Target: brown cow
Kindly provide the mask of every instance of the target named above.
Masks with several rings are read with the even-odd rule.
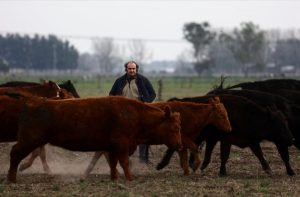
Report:
[[[180,113],[181,123],[181,131],[182,143],[184,148],[179,153],[181,161],[181,165],[184,171],[185,176],[189,174],[188,164],[187,157],[187,148],[189,148],[195,156],[196,160],[194,163],[194,171],[199,167],[200,163],[198,152],[198,146],[194,143],[201,133],[202,129],[208,125],[212,125],[221,130],[226,132],[231,131],[231,127],[227,113],[226,109],[222,103],[221,104],[218,96],[209,100],[209,104],[202,104],[179,102],[164,102],[154,103],[148,104],[158,107],[162,109],[169,105],[173,110]],[[85,177],[90,173],[98,160],[104,152],[96,152],[88,167],[85,172]],[[105,156],[108,161],[108,155],[105,155]]]
[[[16,141],[17,139],[18,125],[18,121],[20,112],[24,105],[24,101],[12,98],[6,95],[0,95],[0,142],[9,142]],[[0,87],[0,94],[8,94],[16,96],[25,96],[32,97],[32,95],[36,96],[45,97],[50,97],[54,99],[69,98],[73,98],[71,94],[67,93],[66,90],[59,88],[56,83],[51,81],[47,81],[42,84],[37,85],[34,87],[25,87],[27,88],[19,87],[18,88],[12,87]],[[23,170],[31,166],[33,160],[36,156],[40,156],[43,166],[45,172],[50,173],[50,169],[46,161],[45,148],[42,146],[34,151],[30,160],[21,166],[20,170]]]
[[[171,113],[169,106],[163,110],[128,98],[112,96],[114,97],[83,98],[79,99],[53,100],[39,100],[35,99],[29,100],[26,108],[24,109],[19,122],[18,142],[12,147],[10,165],[7,178],[8,182],[16,182],[17,169],[20,161],[36,148],[47,143],[74,151],[106,151],[110,153],[111,179],[118,179],[116,167],[118,161],[120,162],[127,180],[132,180],[132,176],[129,170],[128,165],[129,155],[133,154],[138,144],[165,144],[170,147],[177,149],[182,147],[180,131],[180,114],[176,112]]]
[[[49,81],[45,81],[41,84],[35,85],[36,86],[18,87],[0,87],[0,94],[13,93],[19,93],[23,95],[30,96],[34,96],[52,98],[56,98],[54,97],[61,98],[74,98],[74,96],[70,93],[64,89],[60,88],[55,82]]]

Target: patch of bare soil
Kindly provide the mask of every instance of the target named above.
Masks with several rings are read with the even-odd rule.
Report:
[[[100,158],[91,174],[84,181],[81,178],[92,157],[93,153],[73,152],[47,145],[47,159],[53,174],[44,174],[42,166],[39,158],[35,161],[32,167],[23,172],[19,172],[17,176],[18,184],[10,184],[0,183],[0,196],[300,196],[300,151],[291,146],[290,150],[291,164],[297,175],[293,177],[286,176],[284,165],[274,145],[265,141],[262,145],[265,155],[273,171],[272,178],[265,174],[256,158],[248,149],[232,148],[230,158],[227,164],[228,177],[219,177],[218,175],[220,162],[219,157],[219,146],[216,147],[210,164],[202,176],[199,171],[188,176],[182,176],[183,172],[179,166],[178,155],[175,154],[167,167],[160,171],[155,170],[155,166],[163,156],[166,146],[151,146],[151,151],[150,155],[152,164],[147,165],[139,163],[136,152],[131,158],[134,180],[130,182],[126,182],[121,167],[118,168],[121,175],[118,181],[110,181],[109,168],[104,158]],[[0,157],[0,180],[5,181],[9,165],[9,152],[12,144],[1,144],[0,147],[1,152]]]

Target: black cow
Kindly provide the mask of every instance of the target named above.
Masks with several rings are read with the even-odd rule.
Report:
[[[236,88],[249,89],[254,89],[259,90],[257,89],[264,90],[275,89],[279,89],[296,90],[300,91],[300,82],[299,80],[291,79],[270,79],[262,81],[246,82],[240,83],[230,87],[227,88],[230,89]]]
[[[0,84],[0,87],[23,87],[28,86],[41,85],[38,83],[34,82],[18,81],[11,81],[9,82],[5,82],[7,83]],[[73,84],[70,80],[68,80],[63,82],[59,84],[58,84],[60,88],[62,88],[73,94],[73,95],[75,98],[79,98],[80,97],[75,88]]]
[[[294,144],[299,150],[300,148],[300,120],[299,122],[300,116],[300,107],[292,102],[291,102],[283,97],[276,95],[264,92],[252,90],[229,90],[225,89],[223,90],[219,89],[209,92],[218,95],[223,94],[227,94],[241,96],[245,97],[249,99],[259,105],[263,107],[271,107],[275,105],[286,117],[288,122],[289,127],[295,139]],[[283,155],[287,158],[284,159],[286,167],[290,169],[292,168],[288,167],[289,165],[290,167],[289,160],[289,156],[287,147],[285,148],[287,149],[282,151],[288,153]]]
[[[278,110],[280,110],[286,117],[288,121],[289,127],[295,139],[294,144],[299,150],[300,148],[300,121],[299,123],[300,115],[300,106],[299,106],[290,100],[282,96],[266,92],[259,91],[253,90],[239,90],[217,89],[210,92],[208,93],[217,94],[215,95],[223,94],[227,94],[241,96],[245,97],[251,100],[257,104],[263,106],[261,107],[265,107],[270,106],[268,107],[276,106]],[[290,91],[293,92],[295,91]]]
[[[235,145],[241,148],[249,147],[259,160],[264,170],[267,174],[271,175],[272,173],[268,163],[264,157],[259,143],[263,140],[274,142],[284,162],[286,158],[285,148],[293,144],[293,137],[290,131],[282,113],[280,111],[265,109],[246,98],[238,96],[224,94],[219,96],[227,111],[232,127],[232,132],[225,134],[223,134],[213,127],[206,128],[202,136],[198,139],[197,144],[200,144],[204,139],[206,142],[206,148],[205,157],[201,167],[202,172],[207,167],[210,162],[212,152],[217,142],[221,140],[221,160],[220,175],[222,176],[226,175],[226,163],[229,157],[231,145]],[[177,99],[171,99],[186,102],[194,102],[201,103],[206,102],[212,96],[204,96],[200,97]],[[168,150],[164,158],[159,165],[162,166],[168,163],[167,159],[170,158],[171,150]],[[287,165],[287,174],[294,175],[294,171]]]

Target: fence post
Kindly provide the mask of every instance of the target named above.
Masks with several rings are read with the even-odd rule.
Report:
[[[162,101],[162,95],[163,83],[162,79],[159,79],[158,82],[158,96],[157,100],[160,101]]]

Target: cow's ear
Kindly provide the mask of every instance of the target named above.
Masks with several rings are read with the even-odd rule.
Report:
[[[55,83],[53,81],[49,80],[48,83],[51,87],[55,85]]]
[[[170,117],[171,115],[171,109],[169,105],[167,105],[164,110],[165,111],[165,115],[166,117]]]
[[[210,98],[209,99],[209,104],[213,104],[211,105],[215,104],[215,102],[214,97]]]
[[[214,100],[216,104],[220,103],[220,100],[218,96],[217,96],[213,98],[215,99]]]
[[[47,84],[48,82],[48,80],[42,79],[40,80],[41,84]]]

